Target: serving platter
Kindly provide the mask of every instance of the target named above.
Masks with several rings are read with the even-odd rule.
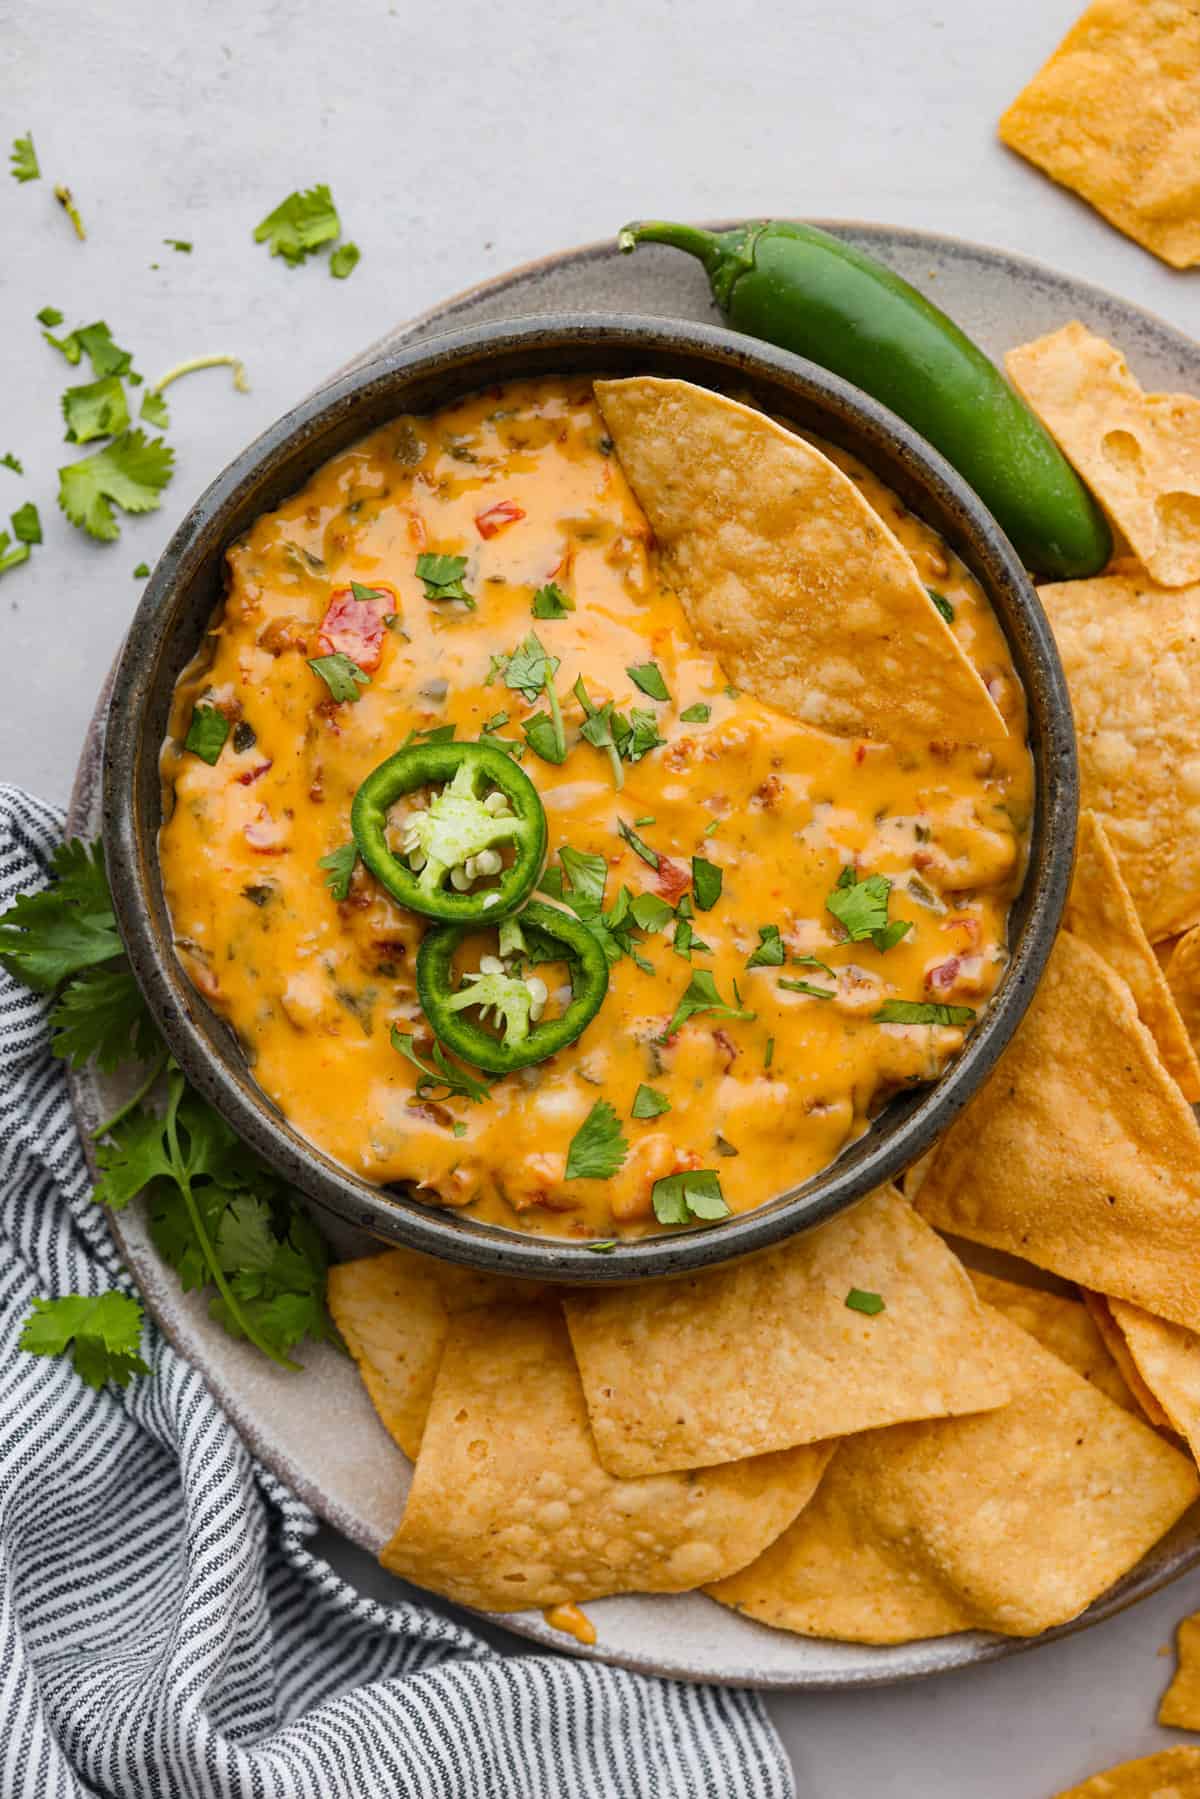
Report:
[[[326,1346],[304,1352],[305,1374],[287,1375],[209,1320],[203,1298],[181,1293],[174,1275],[159,1263],[137,1207],[113,1221],[124,1253],[150,1308],[170,1338],[199,1368],[256,1455],[335,1528],[376,1554],[403,1512],[410,1467],[378,1422],[351,1362]],[[1005,1656],[1031,1646],[1031,1641],[971,1633],[893,1647],[874,1648],[795,1637],[742,1618],[699,1595],[615,1598],[587,1605],[598,1639],[588,1648],[546,1625],[539,1612],[504,1617],[505,1626],[544,1645],[651,1673],[785,1691],[892,1683]],[[1200,348],[1182,334],[1122,299],[1018,257],[931,234],[821,221],[925,290],[997,359],[1010,347],[1077,317],[1122,347],[1145,387],[1200,391]],[[695,264],[671,251],[649,248],[624,258],[610,244],[558,254],[458,295],[368,348],[352,366],[437,333],[481,323],[568,310],[716,320],[703,274]],[[1050,1640],[1108,1617],[1200,1563],[1199,1506],[1129,1576],[1079,1619],[1034,1641]],[[71,832],[92,837],[99,829],[100,756],[106,695],[102,693],[80,763],[70,814]],[[120,1096],[110,1083],[85,1072],[73,1080],[74,1104],[85,1130],[107,1113]],[[329,1230],[337,1256],[364,1253],[372,1240],[346,1226]]]

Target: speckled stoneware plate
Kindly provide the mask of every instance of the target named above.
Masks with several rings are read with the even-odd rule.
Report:
[[[376,1419],[350,1361],[327,1348],[305,1353],[306,1373],[289,1376],[225,1335],[158,1261],[136,1206],[114,1223],[130,1267],[167,1335],[199,1368],[254,1452],[335,1528],[377,1553],[402,1515],[411,1469]],[[891,1683],[994,1659],[1030,1647],[1030,1641],[974,1633],[880,1649],[798,1638],[748,1621],[700,1596],[612,1598],[586,1607],[599,1632],[595,1648],[582,1649],[531,1612],[502,1620],[507,1627],[544,1645],[652,1673],[738,1685],[799,1690]],[[1013,255],[940,237],[870,225],[827,225],[923,288],[997,359],[1010,347],[1077,317],[1123,347],[1138,378],[1152,388],[1200,391],[1200,346],[1128,302]],[[481,322],[563,311],[621,312],[716,321],[703,275],[696,263],[666,249],[646,248],[629,258],[602,244],[558,255],[468,291],[395,332],[357,358],[356,366],[407,342]],[[1078,1620],[1038,1642],[1103,1620],[1200,1563],[1199,1506],[1130,1575]],[[88,837],[98,834],[102,697],[82,758],[71,809],[71,830]],[[113,1109],[113,1086],[85,1074],[74,1082],[75,1107],[85,1128]],[[348,1255],[370,1249],[371,1240],[342,1226],[335,1233],[335,1254]]]

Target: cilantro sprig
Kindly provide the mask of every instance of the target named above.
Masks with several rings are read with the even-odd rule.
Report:
[[[325,656],[308,659],[309,665],[325,684],[333,700],[337,703],[356,703],[360,697],[360,689],[370,684],[370,676],[344,652],[338,651]]]
[[[336,242],[341,233],[341,222],[328,185],[320,183],[307,190],[294,191],[260,222],[253,234],[255,243],[267,243],[271,256],[280,256],[290,268],[298,266],[328,243]]]
[[[844,866],[834,889],[826,897],[826,908],[845,929],[850,941],[870,940],[876,949],[883,952],[894,946],[913,928],[911,921],[888,921],[888,911],[892,882],[883,874],[871,874],[860,880],[851,866]]]
[[[488,1082],[473,1077],[463,1068],[450,1062],[440,1044],[435,1040],[431,1051],[434,1067],[423,1061],[415,1049],[413,1034],[403,1032],[394,1025],[391,1032],[391,1046],[417,1069],[419,1077],[416,1088],[418,1098],[425,1098],[437,1088],[443,1089],[442,1097],[460,1096],[477,1103],[488,1098],[490,1089]]]
[[[468,562],[468,557],[423,553],[416,558],[415,573],[424,585],[426,598],[432,602],[462,601],[470,611],[475,609],[476,601],[462,583]]]
[[[651,1197],[656,1218],[662,1224],[687,1224],[694,1221],[711,1222],[730,1215],[730,1209],[724,1198],[718,1174],[713,1170],[689,1170],[663,1177],[654,1183]]]
[[[38,1356],[57,1356],[70,1351],[74,1368],[87,1385],[97,1390],[108,1381],[123,1389],[135,1374],[150,1372],[140,1353],[142,1307],[132,1296],[113,1290],[94,1297],[70,1294],[51,1299],[36,1298],[19,1340],[19,1347]]]
[[[698,969],[693,972],[688,985],[680,999],[660,1041],[665,1041],[693,1016],[702,1013],[719,1015],[734,1020],[752,1021],[757,1016],[755,1012],[742,1008],[735,988],[736,1005],[730,1005],[721,998],[712,974],[709,970]]]
[[[159,507],[161,490],[173,473],[174,451],[160,439],[149,440],[139,428],[125,430],[101,451],[59,469],[59,505],[69,520],[100,541],[116,541],[120,531],[112,508],[114,504],[130,513],[139,514]]]
[[[616,1174],[625,1161],[629,1148],[614,1108],[607,1100],[601,1099],[596,1102],[569,1144],[564,1178],[568,1181],[580,1179],[607,1179]]]

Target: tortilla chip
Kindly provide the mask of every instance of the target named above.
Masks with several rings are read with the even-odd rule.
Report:
[[[595,393],[624,470],[655,532],[664,578],[675,588],[699,643],[718,657],[731,679],[757,697],[819,729],[892,741],[908,736],[973,743],[1005,736],[1005,725],[986,688],[923,587],[911,559],[850,479],[816,448],[752,408],[681,380],[640,377],[595,383]]]
[[[1190,1102],[1200,1101],[1200,1066],[1161,967],[1145,935],[1102,824],[1094,812],[1086,811],[1081,815],[1074,881],[1063,920],[1068,930],[1095,950],[1129,987],[1141,1019],[1154,1038],[1163,1061]]]
[[[600,1459],[615,1474],[634,1476],[709,1465],[909,1419],[979,1410],[1005,1403],[1010,1390],[990,1344],[978,1302],[961,1263],[893,1189],[882,1189],[826,1224],[754,1257],[691,1277],[650,1281],[622,1291],[571,1292],[564,1302]],[[854,1288],[882,1296],[885,1309],[870,1316],[846,1306]]]
[[[936,1227],[1008,1252],[1085,1286],[1125,1298],[1184,1324],[1200,1318],[1200,1126],[1138,1017],[1130,991],[1092,949],[1065,931],[1060,935],[1029,1011],[984,1089],[945,1134],[915,1204]]]
[[[1190,395],[1145,393],[1131,373],[1121,352],[1077,321],[1008,353],[1005,363],[1012,380],[1082,476],[1154,580],[1167,587],[1200,581],[1200,399]]]
[[[1195,1470],[1184,1456],[1006,1319],[992,1312],[988,1325],[1007,1361],[1016,1397],[999,1411],[871,1431],[840,1446],[811,1505],[754,1564],[708,1589],[715,1599],[776,1628],[867,1643],[890,1643],[980,1627],[1012,1635],[1034,1635],[1072,1618],[1128,1571],[1186,1510],[1200,1490]]]
[[[436,1261],[411,1250],[401,1248],[331,1266],[328,1277],[328,1302],[331,1315],[356,1362],[370,1398],[386,1429],[411,1459],[416,1458],[452,1313],[521,1296],[532,1301],[543,1298],[547,1289],[538,1283],[521,1283]]]
[[[1200,1799],[1200,1749],[1189,1746],[1177,1746],[1149,1756],[1120,1764],[1058,1794],[1055,1799]]]
[[[981,1300],[1003,1314],[1125,1410],[1138,1414],[1138,1404],[1096,1321],[1082,1302],[1047,1290],[1029,1287],[971,1268],[969,1275]]]
[[[1200,1614],[1194,1614],[1183,1619],[1177,1627],[1177,1651],[1178,1661],[1176,1673],[1161,1702],[1158,1713],[1158,1722],[1164,1726],[1200,1731]],[[1198,1773],[1196,1791],[1200,1794],[1200,1773]],[[1200,1752],[1193,1750],[1194,1755],[1200,1756]]]
[[[1142,1377],[1122,1332],[1114,1318],[1108,1298],[1089,1289],[1082,1289],[1083,1302],[1098,1333],[1106,1347],[1137,1407],[1151,1425],[1159,1429],[1170,1428],[1166,1413]]]
[[[629,1482],[615,1479],[599,1465],[566,1329],[557,1305],[473,1309],[452,1320],[404,1520],[380,1559],[391,1571],[467,1605],[501,1612],[580,1601],[617,1592],[681,1592],[744,1565],[791,1523],[816,1488],[833,1447],[812,1445],[708,1471]]]
[[[1117,228],[1174,267],[1183,269],[1200,262],[1200,17],[1190,0],[1094,0],[1049,60],[999,121],[1001,139],[1060,183],[1078,193]]]
[[[1153,943],[1200,923],[1200,585],[1178,591],[1160,588],[1143,575],[1128,569],[1108,576],[1048,586],[1039,590],[1057,641],[1071,693],[1079,748],[1082,804],[1099,814],[1148,937]]]
[[[1200,1047],[1200,927],[1195,927],[1179,937],[1172,947],[1165,969],[1165,977],[1186,1030],[1194,1047]]]
[[[1185,1439],[1194,1457],[1200,1461],[1200,1335],[1183,1326],[1155,1316],[1141,1308],[1116,1298],[1108,1301],[1114,1325],[1120,1331],[1139,1376],[1153,1396],[1164,1424]]]

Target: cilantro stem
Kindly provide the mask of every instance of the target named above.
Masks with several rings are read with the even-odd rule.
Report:
[[[229,366],[233,371],[233,385],[238,392],[250,392],[244,363],[240,359],[228,354],[210,354],[189,359],[168,370],[150,389],[152,393],[161,394],[165,388],[180,377],[193,372],[217,366]]]
[[[146,1076],[129,1099],[101,1124],[90,1133],[91,1141],[98,1141],[110,1132],[131,1112],[136,1108],[147,1095],[163,1073],[168,1063],[168,1055],[165,1050],[155,1059]]]
[[[545,687],[555,735],[555,747],[558,753],[558,763],[564,762],[566,754],[566,741],[560,705],[552,679],[548,676],[545,683]]]
[[[178,1107],[185,1089],[182,1077],[172,1076],[164,1123],[174,1177],[183,1197],[193,1229],[215,1284],[225,1303],[230,1317],[242,1331],[249,1342],[278,1364],[291,1371],[299,1371],[300,1366],[265,1342],[254,1330],[243,1313],[226,1279],[196,1203],[188,1170],[179,1145],[177,1118]]]

